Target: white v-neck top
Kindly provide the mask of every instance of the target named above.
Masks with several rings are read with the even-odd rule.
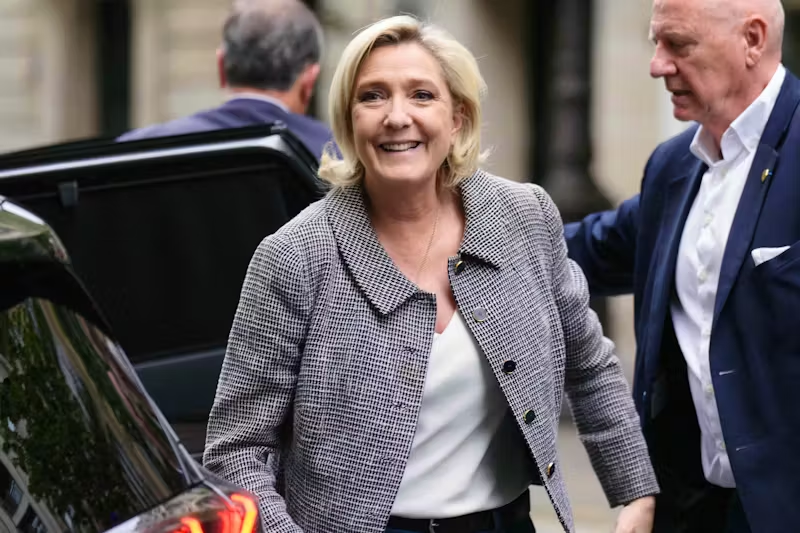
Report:
[[[531,463],[526,445],[509,412],[508,404],[484,355],[457,311],[442,334],[435,334],[429,361],[421,406],[411,452],[391,515],[413,518],[444,518],[497,508],[512,501],[528,488],[531,478]]]

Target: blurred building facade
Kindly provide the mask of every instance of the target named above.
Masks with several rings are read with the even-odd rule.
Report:
[[[214,55],[230,0],[0,0],[0,152],[97,135],[115,135],[125,130],[181,116],[221,103],[223,97],[217,85]],[[490,91],[485,102],[484,143],[494,149],[488,170],[517,181],[539,181],[541,177],[533,176],[537,118],[532,111],[548,74],[536,70],[535,60],[549,50],[529,46],[536,30],[534,3],[521,0],[309,0],[325,25],[327,42],[316,115],[324,120],[327,87],[336,61],[353,32],[379,17],[408,11],[441,24],[467,45],[478,58]],[[572,118],[585,121],[589,154],[585,173],[612,206],[637,191],[645,161],[656,144],[686,127],[672,119],[669,99],[661,83],[650,79],[648,63],[653,48],[648,39],[650,0],[558,0],[578,10],[591,8],[586,44],[591,68],[587,74],[588,108]],[[628,297],[610,300],[611,331],[630,373],[633,353],[632,304]],[[797,23],[800,0],[788,2],[787,64],[797,64]],[[575,81],[568,72],[554,84],[553,91],[570,90]]]

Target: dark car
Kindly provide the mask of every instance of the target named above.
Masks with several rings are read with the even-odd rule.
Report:
[[[227,340],[247,266],[260,241],[325,193],[316,175],[317,161],[281,124],[263,126],[122,143],[95,141],[64,144],[0,156],[0,193],[46,220],[69,250],[74,269],[106,315],[112,331],[126,351],[144,385],[189,451],[197,458],[202,451],[208,414],[211,407]]]
[[[0,531],[39,532],[211,532],[252,533],[257,527],[257,505],[253,496],[207,473],[192,459],[146,392],[105,319],[73,271],[66,250],[57,236],[40,218],[0,196],[0,445]]]

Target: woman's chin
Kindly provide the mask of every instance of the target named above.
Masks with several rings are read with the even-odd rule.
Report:
[[[378,173],[374,175],[373,181],[377,184],[382,184],[395,186],[404,185],[410,186],[415,184],[422,185],[431,181],[435,181],[435,174],[428,171],[421,171],[418,169],[392,169],[392,171]]]

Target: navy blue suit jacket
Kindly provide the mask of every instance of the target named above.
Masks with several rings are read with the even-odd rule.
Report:
[[[736,212],[723,257],[710,341],[710,365],[721,424],[739,495],[754,532],[800,531],[800,148],[800,81],[788,73],[761,139]],[[698,425],[689,393],[685,362],[676,342],[669,307],[675,295],[676,258],[684,225],[706,168],[689,150],[697,125],[657,147],[646,165],[640,194],[622,203],[617,210],[594,214],[564,228],[571,258],[582,266],[594,295],[634,294],[637,349],[634,384],[635,400],[655,467],[666,495],[671,487],[703,484]],[[749,253],[755,248],[788,246],[788,251],[756,267]]]
[[[117,141],[128,141],[222,129],[243,127],[271,123],[279,120],[285,123],[289,131],[299,138],[319,160],[325,145],[332,140],[332,133],[326,125],[310,117],[285,111],[278,106],[267,101],[251,98],[234,98],[217,107],[161,124],[157,124],[128,132],[118,137]]]

